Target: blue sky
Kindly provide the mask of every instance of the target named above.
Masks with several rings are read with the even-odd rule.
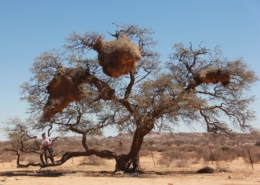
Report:
[[[221,46],[225,56],[231,60],[237,58],[243,57],[250,67],[255,70],[258,76],[260,75],[260,1],[256,0],[163,0],[66,0],[22,0],[0,0],[0,82],[1,86],[0,95],[0,127],[4,125],[1,123],[9,117],[19,116],[22,119],[27,117],[26,113],[27,103],[20,101],[20,86],[23,82],[28,81],[31,75],[29,69],[32,65],[33,59],[42,52],[50,50],[54,48],[59,49],[66,43],[65,39],[74,31],[82,34],[86,31],[97,31],[101,33],[112,32],[115,28],[112,23],[136,24],[142,27],[152,28],[155,32],[154,37],[159,43],[156,49],[162,55],[161,61],[168,61],[168,54],[172,52],[172,44],[180,42],[187,44],[191,41],[193,45],[198,45],[201,41],[205,41],[208,47],[213,49],[217,45]],[[251,107],[257,111],[258,120],[252,123],[256,127],[260,128],[260,83],[258,82],[252,89],[251,93],[257,95],[257,100]],[[184,127],[182,128],[176,128],[176,131],[190,131]],[[2,132],[0,136],[0,140],[6,139]],[[106,134],[116,134],[111,131],[106,131]],[[201,127],[196,130],[201,132]]]

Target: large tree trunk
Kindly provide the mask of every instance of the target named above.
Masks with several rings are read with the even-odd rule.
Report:
[[[116,160],[116,167],[115,171],[135,171],[139,170],[140,165],[139,162],[139,154],[143,141],[143,139],[145,136],[147,134],[152,130],[154,126],[153,122],[151,123],[152,122],[148,123],[144,126],[138,126],[136,129],[133,139],[131,148],[129,153],[126,155],[123,154],[119,156]],[[132,164],[132,169],[130,169],[130,167]]]

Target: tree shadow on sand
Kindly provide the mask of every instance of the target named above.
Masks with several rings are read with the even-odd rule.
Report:
[[[40,171],[32,170],[28,170],[24,171],[12,171],[0,172],[0,176],[7,176],[11,177],[18,176],[23,176],[44,177],[58,177],[67,175],[71,176],[75,176],[96,177],[136,177],[147,178],[165,176],[175,176],[179,174],[186,175],[197,174],[196,171],[159,171],[161,172],[155,171],[147,171],[140,173],[115,173],[112,171],[78,171],[58,170],[38,170]]]
[[[24,171],[12,171],[0,172],[0,176],[33,176],[50,177],[59,177],[65,174],[63,173],[65,172],[59,171],[44,170],[40,171],[31,170],[28,170]]]

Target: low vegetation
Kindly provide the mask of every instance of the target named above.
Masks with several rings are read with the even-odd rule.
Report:
[[[215,164],[220,171],[224,171],[219,163],[222,161],[229,163],[239,158],[243,158],[246,163],[251,163],[248,151],[250,151],[251,159],[254,164],[260,163],[260,150],[258,136],[250,134],[236,134],[231,137],[223,136],[213,137],[213,135],[200,133],[162,133],[152,132],[145,137],[140,153],[140,156],[153,157],[153,153],[161,153],[160,158],[155,159],[155,164],[176,167],[187,167],[191,164],[195,164],[202,160],[206,166],[209,164]],[[129,134],[120,134],[115,137],[93,137],[88,139],[89,145],[96,145],[101,150],[109,149],[115,152],[125,153],[130,149],[132,136]],[[53,145],[55,157],[61,157],[65,151],[76,151],[81,149],[81,138],[75,136],[73,137],[66,137],[58,138]],[[0,143],[0,162],[3,164],[17,159],[15,153],[9,152],[5,152],[3,148],[9,148],[13,143],[6,141]],[[93,155],[85,158],[81,161],[80,165],[92,165],[96,166],[101,165],[106,165],[106,160]],[[20,161],[36,162],[40,160],[37,155],[31,155],[22,154]]]

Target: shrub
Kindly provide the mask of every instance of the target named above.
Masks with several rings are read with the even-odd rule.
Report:
[[[175,143],[171,140],[168,140],[162,143],[162,144],[167,146],[170,147]]]
[[[2,158],[0,158],[2,163],[7,162],[12,162],[12,160],[14,160],[18,157],[13,153],[8,152],[10,153],[5,152],[7,153],[2,153],[4,154],[0,156]]]
[[[205,167],[203,168],[198,170],[197,173],[212,173],[215,171],[211,168],[209,167]]]
[[[150,151],[146,149],[142,149],[141,151],[140,149],[139,155],[142,156],[148,156],[152,153]]]
[[[105,165],[106,161],[103,159],[94,155],[90,155],[92,156],[88,156],[86,160],[86,158],[82,159],[81,163],[78,165],[92,165],[94,166]]]
[[[158,164],[165,165],[169,166],[172,161],[175,160],[184,160],[182,159],[187,158],[187,155],[183,152],[180,153],[180,151],[176,149],[173,149],[173,150],[162,153],[162,154],[159,160],[158,159]],[[179,161],[178,163],[180,163]]]
[[[189,165],[189,160],[187,159],[179,159],[181,160],[177,160],[174,162],[176,167],[188,167]]]
[[[219,172],[226,172],[230,171],[228,169],[229,167],[226,162],[225,164],[220,162],[221,161],[216,161],[215,165],[216,163],[216,171]]]
[[[194,152],[196,149],[196,147],[192,145],[188,145],[180,147],[182,151],[189,152]]]
[[[196,148],[197,159],[201,159],[201,158],[205,160],[205,161],[209,161],[209,152],[208,148],[202,147],[198,147],[200,148]]]
[[[255,146],[259,146],[260,148],[260,141],[256,141]]]
[[[260,161],[260,149],[257,147],[251,147],[250,149],[246,150],[244,154],[243,158],[245,162],[250,163],[249,154],[248,155],[248,150],[250,151],[251,158],[253,163],[259,163]]]
[[[156,162],[161,165],[170,166],[170,165],[172,161],[173,160],[171,160],[167,158],[162,157]]]
[[[25,156],[25,160],[29,162],[30,163],[40,162],[40,158],[39,155],[35,155],[31,154],[32,155],[27,155]]]
[[[185,143],[183,140],[175,140],[174,143],[175,145],[179,146]]]
[[[230,149],[230,147],[226,146],[222,146],[220,149],[223,151],[229,151]]]

